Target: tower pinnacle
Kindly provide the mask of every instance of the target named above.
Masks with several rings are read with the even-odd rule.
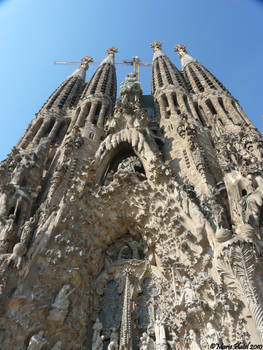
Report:
[[[114,60],[115,56],[115,53],[119,52],[118,51],[118,49],[116,47],[112,46],[107,49],[107,56],[100,64],[100,66],[106,63],[108,63],[112,65],[115,65],[115,61]]]
[[[161,50],[162,48],[162,43],[159,41],[153,41],[151,44],[151,48],[155,49],[154,50],[154,52],[158,50]]]
[[[159,41],[153,41],[151,44],[151,49],[152,47],[154,51],[153,60],[153,61],[158,57],[164,55],[165,55],[162,50],[162,43]]]
[[[88,70],[89,66],[89,63],[92,62],[93,62],[93,58],[89,56],[86,56],[82,58],[81,61],[80,68],[85,68],[83,69]]]
[[[79,77],[84,83],[86,76],[86,71],[87,71],[89,67],[89,63],[93,61],[93,58],[89,56],[86,56],[82,58],[81,61],[79,68],[76,69],[67,79],[71,77]]]
[[[174,47],[174,51],[177,51],[180,59],[181,59],[182,70],[183,69],[184,69],[187,64],[191,62],[196,62],[196,60],[191,56],[187,53],[186,46],[182,44],[178,44]]]

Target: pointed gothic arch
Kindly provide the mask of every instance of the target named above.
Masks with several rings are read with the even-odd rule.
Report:
[[[131,145],[127,142],[122,142],[116,146],[108,155],[106,158],[107,158],[107,163],[105,158],[105,164],[102,171],[99,183],[103,185],[104,181],[109,173],[115,173],[121,165],[123,162],[123,167],[125,167],[124,161],[133,157],[133,160],[137,158],[137,164],[134,164],[134,170],[139,173],[145,175],[145,170],[143,164],[139,155],[138,154]]]

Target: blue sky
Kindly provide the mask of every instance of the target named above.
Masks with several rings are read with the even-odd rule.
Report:
[[[184,43],[188,48],[189,53],[196,58],[217,76],[237,99],[255,125],[262,131],[262,122],[261,117],[263,113],[262,95],[263,69],[262,71],[263,55],[262,25],[263,17],[263,2],[259,0],[125,0],[52,0],[37,1],[33,0],[0,0],[0,125],[0,160],[4,159],[22,135],[34,115],[52,92],[75,68],[74,66],[60,66],[52,64],[54,60],[64,59],[77,60],[86,55],[92,56],[97,60],[102,60],[109,46],[118,46],[117,60],[129,59],[138,55],[142,61],[152,61],[151,41],[158,40],[163,43],[163,49],[179,68],[179,60],[172,47],[178,43]],[[150,84],[151,68],[143,68],[141,72],[141,80],[145,95],[150,93]],[[130,71],[132,67],[119,67],[118,72],[118,86],[123,81],[126,74]],[[87,79],[92,75],[93,67],[87,73]]]

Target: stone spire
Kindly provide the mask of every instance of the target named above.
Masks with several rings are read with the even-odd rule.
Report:
[[[115,47],[113,46],[107,49],[107,55],[104,60],[100,63],[100,66],[106,63],[108,63],[114,66],[115,64],[115,53],[119,52],[117,51],[119,50]]]
[[[207,69],[195,59],[186,52],[186,46],[182,44],[179,44],[174,47],[174,49],[178,54],[181,61],[182,68],[186,78],[190,85],[190,90],[195,93],[199,94],[203,92],[213,91],[217,91],[226,95],[230,95],[226,89],[211,72]]]
[[[153,41],[151,44],[151,49],[152,47],[154,51],[153,60],[153,61],[157,58],[161,56],[164,56],[165,55],[163,51],[162,50],[162,43],[159,41]]]
[[[155,94],[157,90],[162,89],[165,87],[170,86],[172,89],[172,86],[176,87],[180,87],[186,90],[186,84],[183,76],[179,70],[175,67],[166,55],[162,50],[162,44],[158,41],[154,41],[151,45],[154,51],[153,59],[152,82],[152,92]]]
[[[82,58],[81,61],[79,68],[74,71],[68,78],[72,77],[73,76],[79,77],[84,81],[85,81],[86,75],[86,71],[87,71],[89,67],[89,63],[93,61],[93,58],[89,56],[86,56]]]
[[[117,89],[116,82],[116,76],[115,63],[114,61],[115,55],[118,51],[116,47],[111,47],[107,49],[107,55],[105,59],[101,62],[98,68],[91,79],[89,83],[84,90],[81,99],[85,99],[91,96],[91,95],[96,96],[94,95],[101,96],[106,96],[115,102]]]
[[[36,115],[36,118],[31,123],[23,136],[17,145],[24,148],[31,143],[38,144],[41,139],[45,137],[48,137],[51,143],[61,142],[70,122],[70,119],[65,117],[70,113],[70,111],[76,104],[83,90],[86,76],[86,72],[88,69],[88,65],[93,59],[89,56],[85,56],[81,61],[80,66],[72,74],[68,76],[62,84],[54,91],[40,110]]]
[[[214,122],[214,116],[217,116],[217,121],[220,126],[224,126],[226,124],[236,125],[248,122],[248,119],[244,112],[241,108],[238,103],[218,79],[205,67],[199,62],[187,53],[186,46],[182,44],[177,44],[174,49],[177,51],[180,58],[183,71],[190,92],[200,96],[200,105],[197,109],[199,115],[204,114],[212,116],[206,121],[209,125],[216,128],[217,127]]]
[[[53,93],[49,98],[40,111],[40,112],[50,110],[56,108],[59,110],[71,107],[76,103],[79,97],[85,82],[86,74],[87,69],[88,71],[88,63],[92,61],[92,58],[89,56],[85,56],[81,61],[80,67],[78,68],[70,75],[67,78]]]
[[[181,60],[181,63],[183,70],[187,64],[191,62],[196,62],[196,61],[193,57],[188,54],[186,50],[186,46],[182,44],[179,44],[175,46],[175,51],[177,51],[179,56]]]
[[[102,128],[106,119],[112,111],[116,99],[117,85],[114,57],[118,50],[114,47],[108,48],[106,58],[102,61],[90,80],[86,85],[82,94],[74,119],[74,123],[81,128],[88,126],[93,128],[93,126]],[[93,130],[91,134],[94,134]]]

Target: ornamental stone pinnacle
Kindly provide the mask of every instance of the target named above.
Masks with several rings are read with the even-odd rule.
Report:
[[[182,44],[178,44],[174,47],[174,51],[177,51],[180,58],[184,56],[186,53],[187,55],[186,46]]]
[[[89,63],[92,62],[93,62],[93,58],[89,56],[86,56],[82,58],[81,61],[80,68],[85,68],[83,69],[88,70],[89,66]]]
[[[110,54],[114,54],[113,55],[118,52],[118,49],[115,47],[113,46],[107,49],[107,52],[110,56]]]
[[[153,41],[151,44],[151,48],[155,49],[154,50],[154,51],[161,50],[162,49],[162,45],[160,41]]]
[[[193,62],[196,62],[196,60],[191,56],[187,53],[186,46],[182,44],[179,44],[174,47],[174,51],[177,51],[180,59],[181,59],[181,63],[183,70],[189,63]]]
[[[179,70],[161,49],[161,43],[155,40],[152,44],[154,51],[154,62],[142,62],[136,57],[116,64],[134,66],[134,72],[128,75],[117,96],[117,79],[114,58],[117,48],[111,47],[103,61],[94,63],[89,55],[82,59],[80,67],[67,77],[51,95],[32,121],[16,146],[0,165],[0,350],[134,350],[203,350],[218,346],[235,348],[235,344],[249,344],[260,350],[263,336],[263,139],[237,101],[217,78],[203,65],[188,54],[182,44],[175,46],[180,55],[183,69]],[[139,66],[152,66],[152,95],[143,95],[139,81]],[[88,63],[98,65],[94,73],[85,80]]]

